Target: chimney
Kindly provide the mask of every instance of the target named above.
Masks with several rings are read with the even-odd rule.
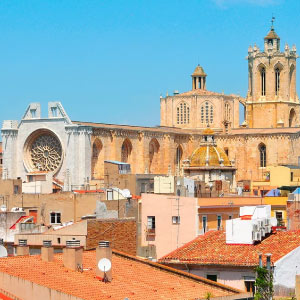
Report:
[[[16,250],[17,250],[16,252],[17,256],[25,256],[29,255],[29,246],[27,246],[27,240],[25,239],[19,239],[18,242],[19,242]]]
[[[100,241],[98,246],[96,250],[96,265],[97,263],[96,272],[96,276],[101,278],[104,281],[111,281],[112,279],[112,269],[111,265],[112,257],[112,250],[110,246],[110,242],[108,241]]]
[[[50,240],[44,240],[43,243],[43,247],[41,249],[41,259],[44,261],[49,262],[53,261],[54,255],[54,250],[52,246],[52,241]]]
[[[65,267],[74,270],[81,270],[82,268],[82,258],[83,248],[84,247],[80,246],[80,241],[78,240],[68,240],[70,241],[66,241],[66,246],[63,250],[63,263]]]

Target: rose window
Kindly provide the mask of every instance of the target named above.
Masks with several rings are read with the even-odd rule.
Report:
[[[59,141],[56,137],[52,135],[47,134],[45,135],[41,135],[36,138],[31,145],[30,150],[30,154],[32,163],[35,169],[41,171],[53,171],[57,169],[60,165],[62,160],[62,149],[61,145]]]

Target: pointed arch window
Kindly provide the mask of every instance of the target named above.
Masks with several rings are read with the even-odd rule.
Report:
[[[266,146],[263,144],[262,143],[259,147],[260,157],[260,167],[266,167]]]
[[[264,66],[261,70],[261,95],[264,96],[266,95],[266,72]]]
[[[280,70],[281,69],[277,68],[275,70],[275,95],[278,95],[279,94],[280,86]]]
[[[209,124],[214,122],[214,106],[207,101],[201,106],[201,123],[204,123]]]
[[[230,107],[229,103],[225,103],[225,120],[228,121],[230,120]]]
[[[185,103],[180,103],[177,108],[177,124],[189,124],[190,120],[190,110],[189,106]]]

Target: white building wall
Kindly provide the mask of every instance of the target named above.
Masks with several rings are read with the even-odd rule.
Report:
[[[288,254],[283,257],[274,264],[275,268],[274,273],[274,286],[280,286],[278,285],[288,288],[295,288],[295,276],[300,273],[300,247],[298,247],[292,251]]]

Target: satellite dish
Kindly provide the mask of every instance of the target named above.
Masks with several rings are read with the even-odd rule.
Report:
[[[106,258],[103,258],[99,260],[98,264],[98,268],[103,272],[108,272],[111,268],[111,262],[110,260]]]
[[[6,248],[4,246],[0,245],[0,257],[7,257],[8,255]]]

